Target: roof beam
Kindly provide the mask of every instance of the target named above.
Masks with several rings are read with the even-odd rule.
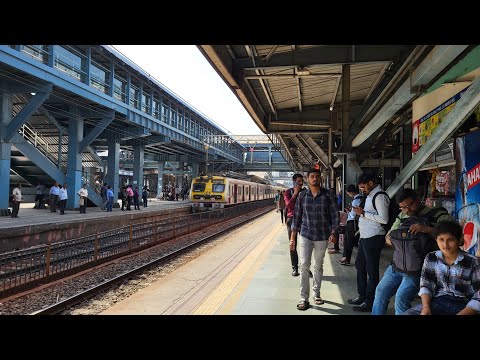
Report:
[[[255,79],[256,80],[264,79],[279,78],[290,78],[297,79],[305,77],[325,77],[329,78],[334,77],[341,77],[342,73],[317,73],[319,74],[313,73],[306,74],[294,72],[296,73],[290,74],[275,74],[253,75],[246,75],[245,74],[244,79],[249,80]]]
[[[268,63],[260,56],[244,58],[233,60],[233,66],[241,69],[254,67],[256,69],[284,66],[294,66],[333,65],[369,63],[374,63],[390,61],[404,51],[413,49],[413,46],[395,45],[327,45],[327,46],[304,48],[298,48],[291,52],[274,53],[269,59]],[[291,61],[295,58],[295,64]]]
[[[278,47],[278,45],[274,45],[270,50],[266,56],[265,55],[264,61],[267,62],[269,61],[272,56],[275,52]]]

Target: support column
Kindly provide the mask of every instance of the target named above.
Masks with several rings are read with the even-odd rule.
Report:
[[[157,191],[157,198],[160,198],[162,194],[163,188],[163,182],[164,164],[166,163],[162,162],[159,162],[158,165],[158,172]]]
[[[120,144],[114,141],[116,139],[108,139],[108,149],[107,172],[106,181],[108,185],[112,186],[112,188],[114,195],[114,205],[117,204],[119,187],[119,164],[120,148]]]
[[[0,210],[7,210],[9,205],[8,200],[10,193],[10,176],[11,154],[11,143],[4,140],[7,131],[7,127],[11,121],[12,117],[12,94],[5,92],[0,92]]]
[[[198,177],[199,171],[199,164],[197,163],[192,163],[192,179],[196,177]]]
[[[83,139],[84,122],[83,119],[70,118],[68,128],[68,138],[67,171],[66,175],[68,190],[68,197],[66,207],[70,209],[79,208],[79,197],[77,192],[83,184],[82,183],[82,159],[81,154],[78,153],[80,143]]]
[[[344,143],[348,136],[349,131],[350,127],[350,65],[342,65],[342,146],[344,149],[346,145]],[[355,170],[348,166],[347,155],[344,155],[343,170],[344,175],[343,178],[344,188],[350,184],[356,184],[357,175]],[[342,195],[344,201],[346,197],[345,191]]]
[[[143,177],[144,155],[144,148],[140,146],[135,146],[134,149],[134,156],[133,177],[133,187],[138,186],[140,193],[143,186]]]

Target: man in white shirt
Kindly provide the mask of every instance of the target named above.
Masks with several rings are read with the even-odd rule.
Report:
[[[389,219],[389,210],[390,198],[385,193],[374,196],[378,192],[383,191],[376,177],[368,173],[362,173],[358,179],[358,183],[360,191],[367,195],[364,208],[358,207],[353,207],[354,212],[360,216],[359,221],[360,240],[358,246],[358,252],[355,263],[357,271],[357,286],[358,294],[357,298],[347,300],[348,303],[354,305],[353,310],[363,312],[371,312],[374,300],[375,292],[377,286],[379,282],[379,263],[381,251],[385,244],[385,230],[382,224],[387,224]],[[374,197],[375,198],[375,207],[373,203]]]
[[[77,193],[80,197],[80,213],[86,213],[86,209],[88,196],[87,184],[83,184],[82,189],[81,187]]]
[[[18,184],[17,187],[14,188],[12,192],[13,197],[12,208],[12,218],[17,218],[18,216],[19,209],[21,200],[22,200],[21,189],[21,184]]]

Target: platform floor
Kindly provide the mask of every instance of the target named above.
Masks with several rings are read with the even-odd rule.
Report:
[[[119,208],[114,208],[111,213],[96,207],[88,207],[85,214],[80,214],[78,210],[65,210],[65,215],[61,215],[57,207],[57,212],[53,213],[48,209],[34,209],[34,203],[21,203],[17,219],[10,216],[0,216],[0,229],[4,229],[54,223],[66,223],[74,221],[79,221],[91,219],[97,219],[101,217],[107,218],[111,216],[122,215],[130,215],[135,213],[144,212],[155,211],[174,208],[184,206],[188,206],[189,201],[167,201],[154,199],[150,199],[147,204],[147,209],[140,205],[140,210],[134,210],[132,205],[132,211],[123,211]]]
[[[297,310],[296,305],[300,299],[300,277],[293,277],[291,273],[287,229],[280,221],[279,214],[273,211],[225,235],[225,241],[170,274],[103,312],[102,315],[115,314],[146,314],[150,315],[169,314],[186,314],[260,315],[367,315],[371,313],[357,313],[352,310],[352,306],[347,303],[347,299],[356,297],[356,270],[354,265],[345,266],[339,264],[335,261],[341,258],[341,254],[325,254],[324,275],[321,288],[321,295],[326,304],[320,306],[314,305],[311,297],[311,307],[306,311]],[[391,258],[391,248],[384,248],[381,260],[381,277]],[[391,301],[388,313],[393,315],[393,305]],[[352,260],[353,265],[356,253],[356,248]]]

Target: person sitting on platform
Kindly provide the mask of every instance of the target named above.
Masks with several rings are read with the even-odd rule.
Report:
[[[406,311],[403,315],[472,315],[480,313],[480,259],[458,248],[463,244],[462,227],[455,222],[443,222],[436,225],[434,233],[439,250],[429,253],[425,258],[422,270],[419,295],[422,303]]]

